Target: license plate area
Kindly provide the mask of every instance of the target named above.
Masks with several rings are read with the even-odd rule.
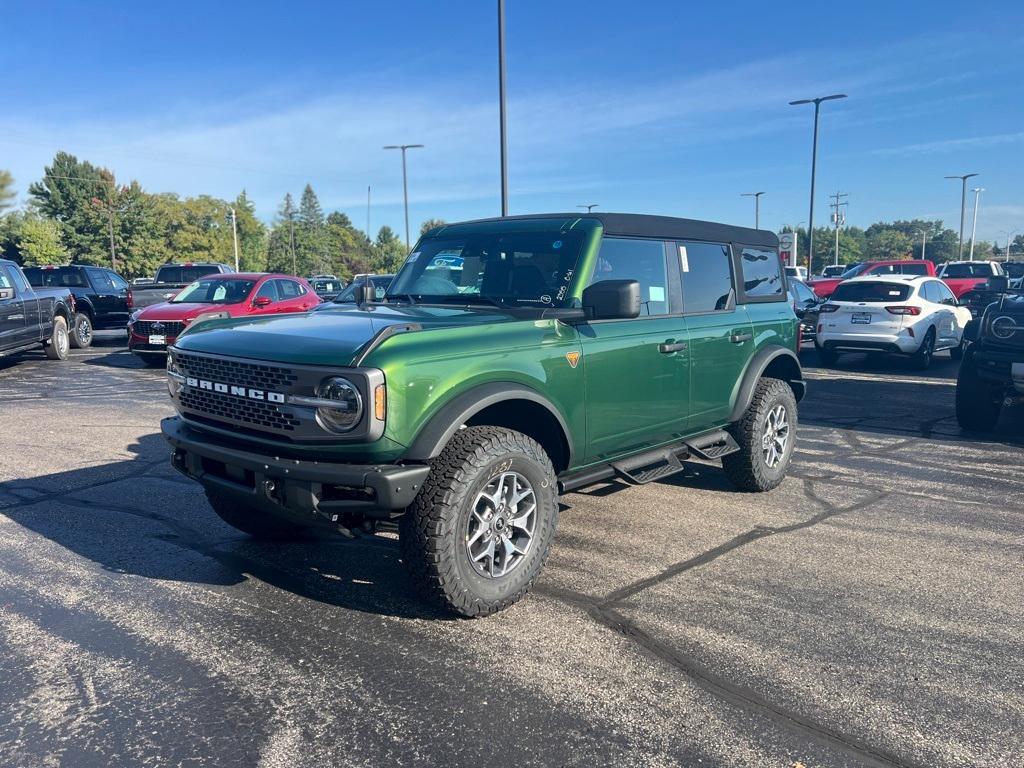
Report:
[[[868,312],[854,312],[851,317],[851,324],[870,324],[872,320],[872,314]]]
[[[162,334],[150,334],[148,338],[148,343],[152,345],[166,345],[166,336]]]

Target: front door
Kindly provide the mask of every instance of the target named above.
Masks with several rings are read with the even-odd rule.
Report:
[[[587,413],[587,463],[605,461],[682,437],[686,430],[690,362],[685,324],[679,312],[678,274],[671,272],[664,242],[659,240],[604,238],[591,282],[620,279],[638,280],[641,290],[641,316],[634,319],[595,321],[578,326],[584,360]]]
[[[680,265],[683,296],[683,307],[689,339],[691,363],[689,433],[697,433],[727,424],[731,408],[731,396],[754,347],[751,323],[745,306],[737,304],[737,287],[734,279],[730,245],[706,242],[675,242],[675,253]]]

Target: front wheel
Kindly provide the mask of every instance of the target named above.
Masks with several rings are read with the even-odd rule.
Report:
[[[79,312],[75,315],[73,327],[70,334],[71,346],[80,349],[87,348],[92,344],[93,338],[93,327],[91,319],[87,314]]]
[[[785,477],[794,449],[797,425],[797,403],[791,387],[784,381],[772,378],[761,378],[758,383],[750,404],[741,419],[730,426],[729,430],[741,449],[724,457],[722,463],[727,476],[740,491],[761,492],[771,490],[780,484]]]
[[[55,317],[53,330],[51,338],[44,348],[46,356],[50,359],[63,361],[68,359],[70,348],[69,332],[66,320],[62,317]]]
[[[431,470],[418,496],[400,521],[401,558],[416,588],[427,598],[447,610],[466,617],[480,617],[503,610],[524,597],[540,573],[551,545],[559,514],[555,472],[545,450],[534,440],[514,430],[487,426],[459,429],[439,456],[431,462]]]

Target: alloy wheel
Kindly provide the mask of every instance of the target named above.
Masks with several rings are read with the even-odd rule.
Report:
[[[532,484],[521,474],[514,471],[503,471],[492,478],[474,500],[465,535],[466,550],[473,568],[479,575],[489,578],[499,578],[507,575],[522,563],[532,545],[537,521],[537,499]]]
[[[784,457],[790,436],[790,430],[787,411],[784,405],[778,403],[769,411],[765,421],[765,426],[762,436],[762,451],[765,463],[770,468],[776,468]]]

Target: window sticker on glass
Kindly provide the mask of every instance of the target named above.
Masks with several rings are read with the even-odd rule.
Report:
[[[649,286],[649,302],[661,302],[665,301],[665,291],[664,287],[658,286]]]
[[[681,269],[683,273],[688,273],[689,271],[688,259],[686,245],[680,245],[678,246]]]
[[[417,251],[410,254],[407,259],[407,263],[413,263],[420,257],[420,252]]]

